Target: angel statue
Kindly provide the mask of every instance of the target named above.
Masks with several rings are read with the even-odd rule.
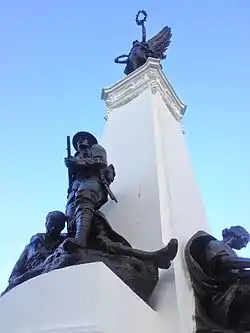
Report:
[[[147,18],[147,14],[145,10],[139,10],[136,16],[136,24],[142,27],[142,40],[141,42],[137,40],[133,41],[133,44],[129,54],[128,55],[124,54],[116,58],[113,62],[121,64],[126,64],[124,72],[127,76],[145,63],[149,57],[160,59],[165,59],[166,57],[165,53],[171,41],[172,34],[170,27],[166,26],[157,34],[153,37],[147,41],[146,38],[146,33],[145,22]],[[143,19],[138,19],[141,14],[143,15]]]

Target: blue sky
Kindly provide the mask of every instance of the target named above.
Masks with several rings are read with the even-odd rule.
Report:
[[[249,127],[250,117],[249,108],[250,46],[249,42],[250,28],[250,4],[247,0],[173,1],[137,1],[133,2],[64,0],[22,1],[1,1],[0,10],[0,101],[1,119],[0,123],[1,165],[0,181],[1,195],[0,208],[1,216],[0,275],[0,290],[4,287],[11,269],[21,251],[33,234],[43,230],[44,218],[47,212],[54,209],[64,210],[66,197],[67,174],[63,161],[65,155],[66,135],[71,135],[82,129],[87,129],[100,138],[104,124],[105,104],[99,99],[102,87],[111,85],[123,77],[123,66],[112,63],[115,57],[129,51],[132,41],[140,37],[140,30],[134,22],[136,11],[143,8],[148,11],[147,34],[151,36],[156,33],[165,25],[171,25],[173,36],[167,59],[163,63],[165,73],[179,96],[188,106],[184,121],[187,142],[211,227],[215,235],[219,236],[222,228],[237,224],[250,227],[250,163],[249,150],[250,134]],[[250,256],[250,247],[241,253]]]

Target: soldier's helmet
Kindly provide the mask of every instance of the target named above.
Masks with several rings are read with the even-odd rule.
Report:
[[[94,135],[91,134],[91,133],[83,131],[76,133],[73,138],[72,141],[73,146],[76,151],[77,149],[77,142],[78,142],[80,138],[86,138],[91,146],[95,144],[98,144],[98,142]]]

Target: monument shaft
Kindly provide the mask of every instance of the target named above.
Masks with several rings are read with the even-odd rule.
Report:
[[[149,58],[146,64],[110,88],[103,90],[102,97],[106,102],[108,109],[106,118],[107,122],[102,139],[102,143],[107,149],[109,157],[116,166],[117,179],[112,188],[120,204],[116,206],[112,203],[105,205],[104,211],[108,218],[117,230],[130,240],[133,246],[145,249],[154,249],[167,243],[172,236],[179,240],[179,252],[173,264],[173,270],[163,272],[151,300],[151,305],[160,313],[168,328],[168,332],[192,332],[194,325],[193,319],[194,309],[193,294],[186,269],[183,254],[184,247],[191,236],[198,230],[209,230],[201,198],[192,168],[185,141],[181,132],[180,121],[185,111],[185,105],[180,101],[161,69],[159,60]]]

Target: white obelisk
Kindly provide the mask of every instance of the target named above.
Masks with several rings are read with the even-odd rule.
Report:
[[[180,121],[184,114],[186,107],[177,96],[166,77],[162,71],[159,60],[149,58],[146,64],[135,71],[110,88],[103,89],[102,96],[107,105],[106,124],[102,140],[103,146],[107,149],[109,162],[115,165],[117,175],[112,188],[118,200],[118,204],[111,202],[103,209],[114,228],[129,240],[134,247],[150,250],[159,248],[173,237],[177,238],[179,242],[179,252],[171,270],[161,272],[160,280],[151,300],[151,305],[166,325],[167,333],[192,333],[195,325],[193,318],[194,310],[193,295],[183,258],[183,252],[187,241],[197,230],[209,230],[202,202],[180,125]]]

